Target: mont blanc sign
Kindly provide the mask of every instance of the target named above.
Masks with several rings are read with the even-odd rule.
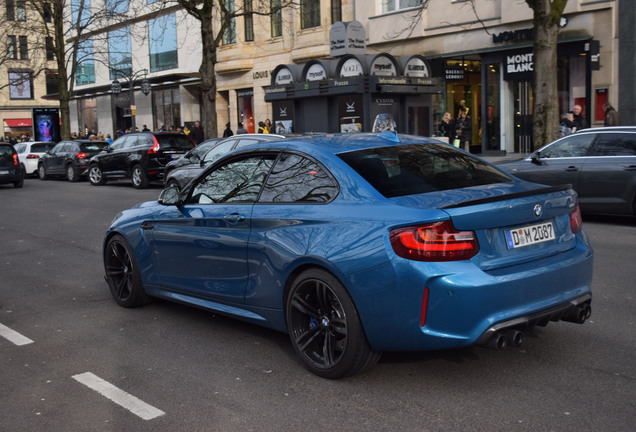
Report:
[[[533,54],[532,50],[522,50],[524,51],[514,52],[505,56],[504,80],[509,81],[526,81],[532,79],[533,70]]]
[[[356,21],[352,21],[348,22],[337,22],[332,25],[330,31],[330,55],[333,57],[341,56],[347,54],[365,54],[366,50],[366,33],[364,28],[360,22]]]

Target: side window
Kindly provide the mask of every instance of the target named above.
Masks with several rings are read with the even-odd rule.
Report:
[[[127,142],[129,138],[128,136],[125,136],[118,139],[112,144],[111,148],[115,150],[125,148]]]
[[[338,193],[338,186],[335,181],[321,165],[305,157],[293,154],[283,154],[276,163],[267,181],[259,200],[262,203],[325,203],[334,199]]]
[[[22,144],[14,146],[15,147],[18,154],[24,153],[26,148],[26,146],[25,144]]]
[[[236,142],[236,140],[232,140],[221,143],[212,149],[205,155],[203,160],[207,164],[211,163],[220,157],[224,155],[230,151]]]
[[[236,146],[235,149],[239,149],[244,147],[250,145],[256,144],[260,142],[258,139],[241,139]]]
[[[540,151],[541,158],[556,158],[579,157],[587,156],[593,141],[597,134],[572,134]]]
[[[594,147],[594,156],[636,156],[636,133],[601,133]]]
[[[51,152],[54,154],[57,154],[63,151],[63,148],[65,144],[62,142],[55,145]]]
[[[264,180],[273,165],[274,155],[263,155],[249,157],[237,161],[233,161],[217,168],[204,177],[194,186],[189,203],[209,204],[216,203],[255,203],[260,193]]]

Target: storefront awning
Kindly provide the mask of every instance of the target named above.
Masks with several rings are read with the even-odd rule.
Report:
[[[31,127],[32,125],[32,119],[28,118],[26,119],[5,119],[4,121],[7,126],[12,128],[17,127]]]

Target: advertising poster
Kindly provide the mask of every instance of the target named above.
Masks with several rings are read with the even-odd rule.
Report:
[[[41,141],[57,143],[57,142],[61,141],[60,122],[59,115],[59,108],[33,108],[32,111],[33,136],[35,141]]]
[[[362,132],[362,120],[363,116],[362,103],[362,95],[347,95],[345,96],[340,96],[338,102],[340,125],[340,132],[345,133]]]
[[[289,134],[294,132],[293,129],[294,112],[293,101],[278,101],[273,103],[273,121],[274,125],[275,133],[280,134]]]

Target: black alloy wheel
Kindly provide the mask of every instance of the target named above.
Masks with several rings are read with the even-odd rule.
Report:
[[[304,272],[298,276],[292,285],[287,296],[286,307],[288,330],[294,349],[307,369],[319,376],[333,379],[352,375],[375,363],[381,355],[373,351],[367,341],[354,304],[342,284],[330,273],[316,268]]]
[[[107,282],[113,297],[118,304],[124,307],[131,308],[140,306],[146,304],[149,299],[144,290],[143,285],[136,260],[130,247],[124,238],[118,234],[109,239],[105,250],[104,261]]]

